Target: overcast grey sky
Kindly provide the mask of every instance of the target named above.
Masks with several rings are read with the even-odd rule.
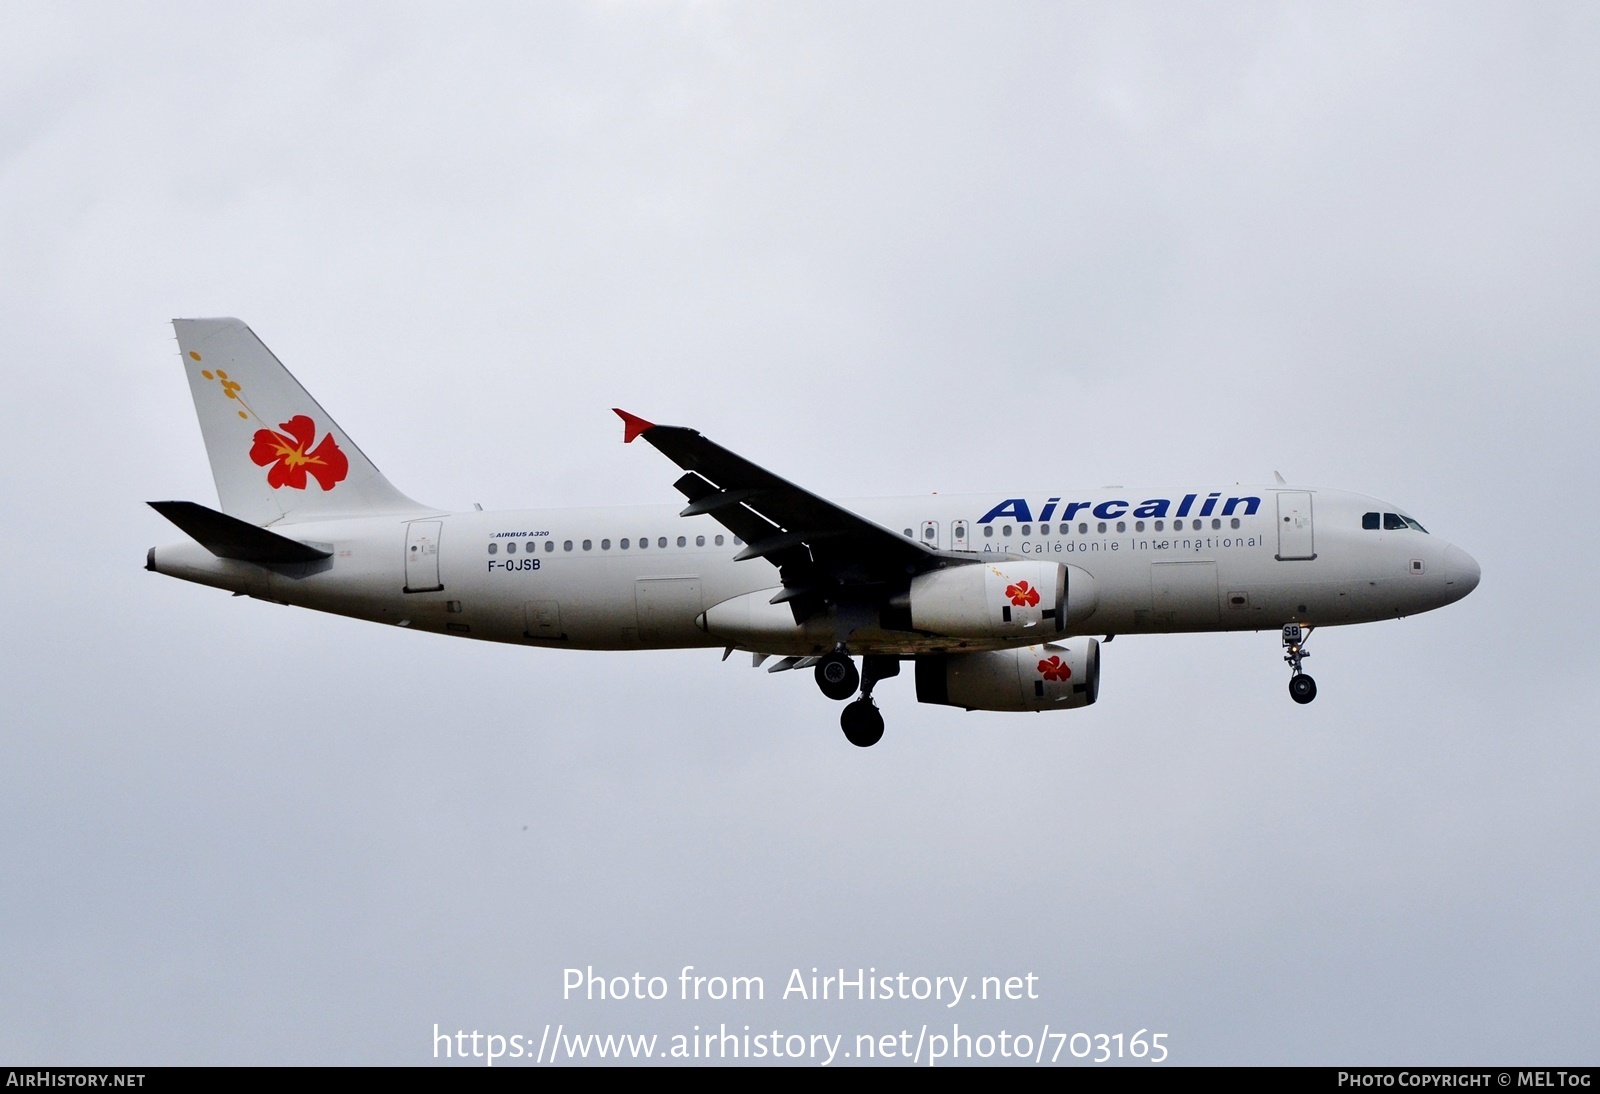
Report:
[[[1600,10],[1591,4],[942,4],[10,4],[0,10],[0,337],[8,395],[0,791],[0,1063],[431,1062],[433,1029],[679,1033],[720,1024],[796,1032],[1161,1030],[1176,1063],[1595,1063],[1598,944],[1594,704],[1596,347],[1600,345]],[[646,447],[623,448],[611,405],[689,426],[829,496],[1268,479],[1358,490],[1391,499],[1480,560],[1483,585],[1458,606],[1404,621],[1319,632],[1312,646],[1320,699],[1292,705],[1275,634],[1121,639],[1105,649],[1101,703],[1059,715],[970,714],[917,705],[905,676],[879,690],[890,732],[874,750],[851,749],[806,673],[772,677],[714,653],[562,654],[423,636],[244,600],[142,571],[145,547],[178,538],[145,499],[216,499],[168,319],[243,317],[405,493],[441,506],[672,502],[676,469]],[[1036,973],[1040,999],[979,1007],[779,1001],[792,967],[979,976]],[[763,1004],[563,1003],[563,968],[675,976],[681,966],[767,978]]]

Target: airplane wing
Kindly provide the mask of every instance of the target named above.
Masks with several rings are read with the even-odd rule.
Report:
[[[809,492],[703,437],[699,432],[688,428],[656,425],[614,407],[625,424],[625,443],[641,437],[686,471],[673,485],[690,500],[680,516],[710,515],[746,544],[735,560],[766,558],[779,568],[784,588],[772,602],[788,602],[799,623],[844,596],[870,596],[903,585],[910,576],[952,561],[926,547]]]

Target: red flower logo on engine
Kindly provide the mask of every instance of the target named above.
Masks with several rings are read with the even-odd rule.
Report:
[[[1013,606],[1022,607],[1030,607],[1037,606],[1040,601],[1040,596],[1036,588],[1032,587],[1026,580],[1022,580],[1008,586],[1005,593]]]
[[[1071,678],[1071,668],[1057,655],[1053,655],[1049,658],[1039,661],[1037,669],[1046,681],[1064,681]]]
[[[313,476],[324,491],[330,490],[348,475],[348,460],[329,432],[314,449],[315,427],[313,420],[305,415],[297,415],[280,425],[281,433],[266,428],[256,431],[249,457],[259,466],[270,466],[267,483],[275,489],[286,487],[299,490],[307,489],[307,475]]]

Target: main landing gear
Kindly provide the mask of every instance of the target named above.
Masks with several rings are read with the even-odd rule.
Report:
[[[874,745],[882,738],[885,726],[883,716],[870,698],[861,698],[847,705],[842,713],[840,723],[847,740],[853,745],[864,748]]]
[[[827,698],[839,701],[850,698],[856,691],[860,682],[859,675],[851,658],[841,652],[834,652],[822,658],[815,666],[814,674],[818,687]]]
[[[1290,666],[1292,675],[1289,684],[1290,695],[1296,703],[1304,705],[1314,700],[1317,694],[1317,687],[1313,678],[1303,673],[1302,662],[1310,653],[1304,648],[1314,627],[1309,626],[1303,627],[1296,622],[1283,626],[1282,643],[1286,651],[1284,659]]]
[[[860,696],[844,708],[840,721],[847,740],[857,747],[871,747],[883,737],[885,720],[870,696],[878,681],[899,673],[899,659],[892,656],[869,655],[862,658],[862,672],[858,673],[851,658],[842,649],[825,656],[815,667],[815,678],[820,689],[829,699],[842,700],[850,698],[860,687]]]

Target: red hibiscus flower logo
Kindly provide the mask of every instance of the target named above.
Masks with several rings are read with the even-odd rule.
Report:
[[[1037,606],[1040,601],[1040,596],[1036,588],[1032,587],[1026,580],[1022,580],[1008,586],[1005,593],[1013,606],[1022,607],[1030,607]]]
[[[264,428],[256,431],[250,457],[258,466],[270,466],[267,483],[275,489],[286,487],[299,490],[307,489],[307,475],[313,476],[324,491],[330,490],[348,475],[348,461],[331,434],[326,434],[316,448],[311,447],[316,434],[313,420],[305,415],[297,415],[279,426],[282,433]]]
[[[1045,680],[1058,682],[1070,679],[1071,675],[1071,668],[1057,655],[1053,655],[1049,658],[1039,661],[1037,668]]]

